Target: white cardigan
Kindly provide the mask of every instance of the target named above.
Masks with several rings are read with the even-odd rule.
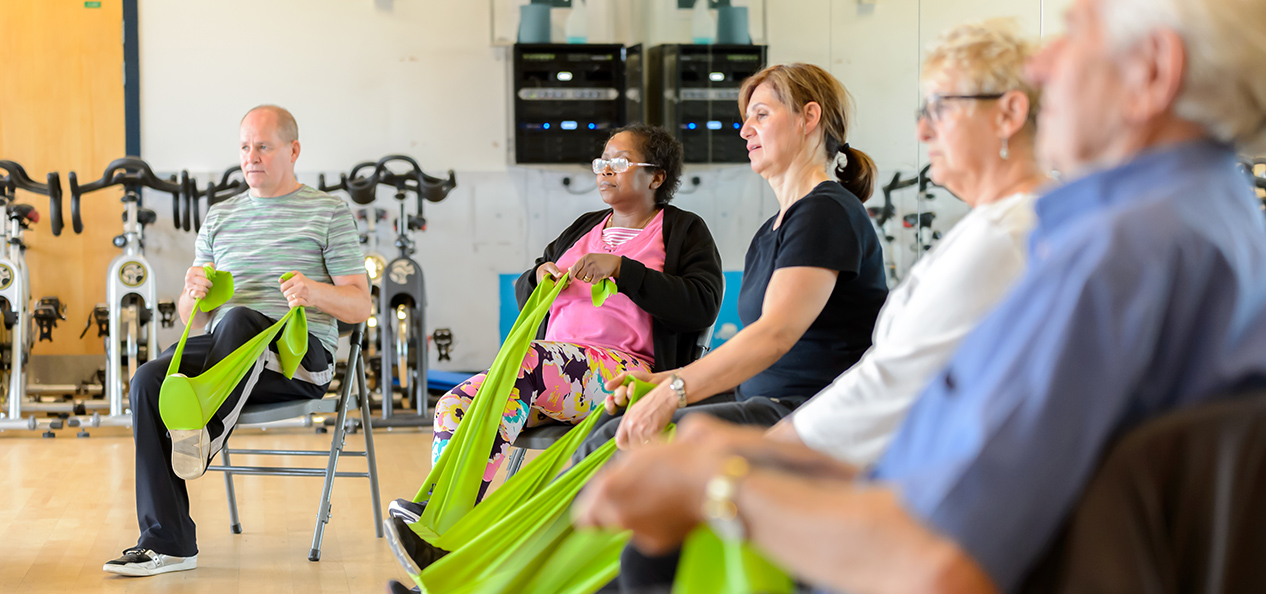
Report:
[[[945,367],[959,343],[1006,294],[1025,269],[1027,238],[1035,223],[1033,194],[1016,194],[971,210],[940,242],[913,266],[904,280],[892,290],[876,321],[872,346],[858,362],[796,411],[791,419],[798,436],[812,448],[863,468],[873,463],[882,455],[913,403],[935,374]]]

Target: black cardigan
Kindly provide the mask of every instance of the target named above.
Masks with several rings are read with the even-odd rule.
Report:
[[[656,371],[677,368],[691,363],[700,334],[715,322],[721,305],[723,281],[720,258],[714,241],[705,223],[698,215],[667,204],[663,212],[662,228],[666,253],[663,272],[649,269],[640,262],[623,257],[617,282],[618,290],[652,317],[653,345]],[[520,310],[537,285],[536,272],[542,263],[556,261],[581,238],[604,220],[612,211],[608,209],[582,215],[556,239],[547,246],[542,256],[515,282],[516,297]],[[544,338],[548,317],[538,332],[538,339]]]

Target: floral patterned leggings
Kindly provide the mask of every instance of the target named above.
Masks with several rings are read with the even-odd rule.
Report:
[[[650,365],[634,356],[616,350],[559,342],[534,341],[529,348],[512,389],[483,479],[478,500],[483,497],[512,444],[523,428],[555,422],[578,424],[611,393],[603,387],[606,381],[627,370],[651,371]],[[466,380],[440,399],[436,407],[432,464],[436,462],[454,434],[472,400],[486,377],[485,372]]]

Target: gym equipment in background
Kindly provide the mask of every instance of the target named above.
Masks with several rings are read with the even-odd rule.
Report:
[[[894,231],[889,227],[890,223],[896,216],[896,210],[892,196],[892,192],[912,186],[918,183],[918,177],[905,180],[901,180],[901,174],[898,170],[893,176],[889,183],[881,187],[884,198],[882,207],[868,207],[867,211],[880,234],[887,246],[884,255],[888,271],[887,278],[890,287],[895,286],[900,280],[901,276],[898,271],[897,254],[893,248],[896,238]]]
[[[1262,210],[1266,213],[1266,158],[1258,158],[1254,159],[1248,159],[1240,161],[1240,166],[1246,175],[1248,175],[1255,188],[1256,194],[1262,204]]]
[[[627,118],[626,90],[629,82],[625,72],[626,48],[618,44],[519,44],[513,47],[514,157],[518,164],[569,164],[586,163],[598,152],[612,129],[625,125]]]
[[[178,204],[184,197],[182,191],[191,184],[178,182],[175,176],[166,180],[157,177],[146,162],[136,157],[124,157],[110,163],[100,179],[79,186],[76,172],[69,172],[72,226],[77,234],[83,231],[80,204],[82,195],[117,185],[123,186],[123,233],[113,238],[113,245],[124,251],[109,264],[106,281],[107,303],[98,306],[93,318],[98,321],[98,335],[102,336],[99,319],[105,317],[105,340],[106,372],[103,385],[110,412],[104,417],[95,412],[88,419],[72,419],[72,426],[131,426],[124,402],[127,384],[138,368],[160,350],[157,337],[159,311],[170,308],[174,313],[174,302],[160,306],[151,267],[144,254],[144,228],[158,220],[155,211],[144,207],[142,189],[147,188],[170,194]],[[184,172],[181,179],[189,178]]]
[[[746,141],[739,134],[744,119],[737,106],[738,95],[743,81],[763,68],[767,60],[766,45],[718,45],[666,44],[651,47],[645,58],[646,81],[646,123],[661,126],[683,143],[685,163],[749,163]]]
[[[230,167],[224,171],[218,183],[209,181],[205,189],[199,190],[197,181],[189,177],[188,172],[182,172],[180,180],[181,188],[181,199],[173,200],[173,219],[176,229],[196,232],[200,230],[202,211],[198,200],[205,199],[207,212],[216,204],[245,191],[249,188],[239,166]],[[172,325],[164,323],[165,328]]]
[[[938,214],[926,208],[927,202],[934,200],[938,196],[930,190],[934,187],[949,192],[930,179],[930,165],[925,165],[916,176],[909,179],[902,179],[900,172],[895,173],[889,183],[881,188],[884,195],[884,204],[880,207],[869,207],[867,210],[887,246],[884,256],[887,264],[889,285],[894,286],[911,266],[942,237],[942,232],[932,227]],[[902,215],[899,221],[903,227],[914,231],[914,241],[910,247],[914,254],[913,260],[906,266],[901,251],[894,249],[897,236],[889,225],[897,216],[898,212],[893,199],[893,192],[917,185],[918,190],[915,200],[915,212]]]
[[[398,205],[398,214],[395,221],[397,257],[383,266],[376,304],[377,312],[371,319],[378,336],[379,366],[374,370],[381,395],[382,420],[374,423],[378,426],[424,426],[432,422],[428,415],[427,372],[429,361],[425,314],[425,280],[421,266],[410,257],[417,251],[410,233],[427,228],[423,212],[424,201],[440,202],[456,187],[455,174],[450,170],[446,179],[426,175],[414,159],[401,155],[388,155],[377,162],[357,165],[348,176],[342,176],[337,186],[327,186],[321,179],[320,188],[325,191],[345,190],[356,204],[367,205],[374,203],[378,184],[395,188],[394,197]],[[393,417],[394,391],[398,383],[404,402],[411,402],[416,414]],[[410,214],[406,201],[410,193],[416,197],[416,215]],[[393,165],[404,168],[403,172],[395,172],[388,166]],[[370,266],[370,253],[367,257],[367,273]]]
[[[354,210],[356,218],[365,222],[359,234],[359,242],[363,245],[365,267],[369,280],[372,304],[371,315],[367,322],[363,337],[362,352],[365,360],[369,362],[368,368],[368,379],[371,390],[378,390],[381,386],[381,354],[379,349],[382,318],[380,314],[380,303],[383,279],[386,271],[387,259],[382,255],[381,240],[378,230],[378,224],[388,220],[387,210],[370,206]],[[340,180],[338,184],[326,185],[325,174],[320,174],[318,180],[318,189],[324,192],[346,191],[347,174],[340,174]],[[371,192],[363,192],[353,197],[354,203],[367,206],[372,204],[375,194]],[[356,176],[362,170],[376,168],[376,162],[365,162],[357,165],[352,169],[352,175]],[[360,202],[368,198],[369,202]]]
[[[51,341],[51,330],[59,319],[64,319],[64,308],[57,297],[41,298],[38,318],[31,313],[29,272],[24,257],[26,247],[23,237],[25,231],[41,219],[33,206],[16,202],[17,189],[48,196],[50,207],[50,225],[54,236],[59,236],[63,227],[62,208],[62,192],[58,172],[47,173],[47,183],[43,184],[33,181],[18,163],[0,159],[0,203],[5,215],[3,237],[5,246],[0,254],[0,332],[0,383],[3,387],[7,405],[0,415],[0,430],[44,430],[44,437],[55,437],[51,430],[61,428],[61,419],[40,420],[33,416],[23,418],[22,411],[27,395],[27,381],[25,370],[34,341],[32,321],[38,319],[41,337]]]
[[[930,175],[930,163],[921,169],[918,175],[918,193],[916,197],[916,213],[908,214],[903,217],[903,226],[908,229],[915,229],[916,237],[911,249],[916,252],[915,262],[919,259],[923,253],[931,249],[935,243],[941,239],[943,234],[940,230],[933,229],[932,224],[936,217],[935,213],[925,209],[925,204],[938,196],[929,190],[934,187],[943,190],[953,197],[957,199],[955,195],[931,180]]]

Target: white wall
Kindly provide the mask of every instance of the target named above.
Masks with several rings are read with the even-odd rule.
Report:
[[[444,203],[427,205],[428,231],[414,235],[429,282],[429,325],[452,328],[457,340],[451,370],[485,367],[497,350],[497,274],[522,271],[549,241],[578,214],[601,206],[585,168],[530,168],[507,165],[507,49],[492,45],[493,3],[486,0],[223,0],[199,3],[141,0],[142,155],[159,171],[187,170],[204,177],[236,163],[237,120],[252,105],[275,102],[291,109],[299,120],[303,149],[298,165],[301,181],[315,183],[317,173],[338,174],[357,162],[397,152],[413,156],[431,173],[456,169],[459,186]],[[921,48],[943,28],[966,19],[1014,14],[1034,36],[1057,20],[1063,0],[886,0],[864,5],[852,0],[769,0],[750,2],[756,38],[763,19],[772,62],[806,61],[826,66],[846,84],[858,102],[850,143],[875,157],[884,181],[897,169],[911,176],[925,161],[913,134]],[[678,195],[677,205],[702,214],[717,239],[726,269],[739,269],[751,234],[777,207],[768,186],[744,166],[688,167],[686,177],[697,175],[703,180],[695,192]],[[689,13],[671,9],[674,0],[590,0],[590,41],[662,41],[689,31]],[[148,238],[161,293],[175,295],[192,255],[192,235],[171,230],[170,205],[161,199],[152,205],[161,217]],[[966,209],[945,193],[928,206],[938,211],[937,227],[946,230]],[[912,235],[901,233],[894,252],[903,270],[913,260]],[[906,190],[897,202],[903,213],[916,211],[912,191]],[[561,184],[563,176],[574,176],[573,189],[590,191],[576,196]],[[390,195],[384,191],[378,205],[395,212]],[[381,233],[388,256],[392,253],[388,228]],[[565,11],[555,11],[554,23],[561,24]]]

